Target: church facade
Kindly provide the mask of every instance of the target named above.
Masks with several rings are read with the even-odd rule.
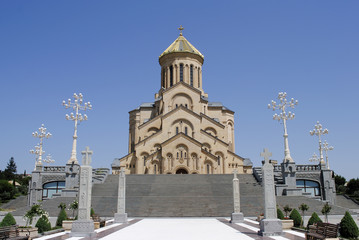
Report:
[[[161,67],[161,89],[156,93],[154,102],[146,103],[129,112],[129,144],[128,155],[114,160],[112,164],[112,174],[118,174],[121,167],[125,169],[126,174],[223,174],[232,173],[235,169],[239,173],[252,173],[252,164],[250,160],[243,158],[235,153],[234,126],[234,112],[218,102],[210,102],[207,95],[203,90],[202,67],[204,60],[204,56],[181,34],[159,57],[159,63]]]

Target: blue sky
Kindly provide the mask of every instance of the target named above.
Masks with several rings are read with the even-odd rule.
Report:
[[[50,153],[56,161],[54,165],[63,165],[70,158],[73,130],[73,123],[65,120],[65,114],[70,112],[61,105],[62,100],[70,98],[74,92],[83,92],[86,101],[91,101],[94,109],[87,113],[89,120],[79,126],[78,153],[88,146],[94,151],[93,167],[109,167],[113,159],[128,154],[128,112],[143,103],[154,101],[154,93],[160,89],[160,68],[157,57],[177,38],[179,25],[185,26],[184,35],[205,57],[203,69],[203,88],[209,95],[209,101],[219,101],[235,112],[235,126],[236,154],[250,158],[256,166],[260,166],[260,153],[266,146],[273,154],[273,159],[283,160],[283,126],[272,119],[273,112],[267,109],[267,104],[283,90],[300,102],[294,110],[296,118],[288,123],[289,142],[292,158],[299,164],[306,164],[314,152],[318,153],[318,140],[308,134],[318,120],[330,131],[325,139],[336,148],[329,153],[330,166],[335,172],[348,178],[358,178],[359,160],[358,153],[359,53],[359,1],[180,1],[15,1],[1,1],[0,8],[0,99],[1,103],[0,168],[4,169],[10,157],[14,157],[20,172],[33,170],[35,158],[29,152],[38,142],[30,134],[44,124],[54,136],[43,143],[46,154]]]

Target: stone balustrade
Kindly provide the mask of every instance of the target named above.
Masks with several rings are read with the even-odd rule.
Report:
[[[46,172],[65,172],[65,166],[44,166],[43,171]]]

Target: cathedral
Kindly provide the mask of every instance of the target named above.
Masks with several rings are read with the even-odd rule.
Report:
[[[219,102],[209,102],[208,94],[203,91],[202,67],[204,60],[204,56],[183,36],[181,27],[179,36],[159,57],[159,63],[161,67],[161,89],[156,93],[154,102],[144,103],[137,108],[129,112],[129,141],[128,154],[121,158],[116,158],[111,165],[113,174],[118,174],[121,168],[125,169],[125,174],[229,174],[235,170],[239,173],[252,173],[252,162],[248,159],[241,157],[235,153],[234,129],[234,112],[224,106]]]

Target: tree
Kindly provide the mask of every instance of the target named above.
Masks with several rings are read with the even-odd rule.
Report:
[[[303,203],[299,206],[299,210],[303,211],[302,212],[302,219],[303,217],[301,224],[302,227],[304,224],[305,210],[306,212],[309,208],[309,206]]]
[[[36,227],[38,228],[38,232],[41,233],[51,230],[51,223],[49,221],[48,217],[46,215],[42,215],[40,219],[37,222],[35,226]]]
[[[334,179],[335,181],[335,185],[338,186],[344,185],[346,182],[346,181],[345,177],[339,175],[335,175]]]
[[[74,218],[75,212],[78,208],[78,202],[79,201],[75,200],[70,204],[70,209],[73,211],[72,218]]]
[[[65,209],[61,209],[57,218],[56,225],[57,226],[61,227],[62,226],[62,222],[67,219],[67,215]]]
[[[359,178],[355,179],[354,178],[350,180],[349,181],[347,185],[346,193],[349,194],[353,194],[354,192],[359,190]]]
[[[36,216],[40,216],[47,215],[46,211],[44,211],[40,205],[37,204],[33,205],[32,205],[31,209],[25,213],[24,217],[26,220],[26,227],[29,223],[31,226],[34,217]]]
[[[1,220],[0,227],[8,226],[15,225],[16,225],[16,221],[12,215],[11,213],[7,213],[2,221]]]
[[[307,228],[311,225],[315,224],[319,222],[323,222],[322,221],[319,217],[316,212],[313,212],[309,220],[308,221]]]
[[[13,199],[16,193],[16,189],[12,184],[7,181],[9,180],[0,180],[0,202],[7,202],[8,200]]]
[[[17,171],[17,167],[13,157],[11,157],[4,172],[5,176],[6,179],[9,180],[13,180],[15,179],[15,175]]]
[[[283,220],[284,219],[284,215],[283,212],[279,209],[281,208],[277,208],[277,218]]]
[[[293,209],[290,215],[290,219],[294,220],[293,221],[294,228],[295,227],[300,227],[302,219],[299,213],[296,209]]]
[[[328,203],[328,201],[323,207],[321,211],[324,216],[325,214],[325,219],[328,224],[328,215],[331,210],[331,207]]]
[[[292,211],[292,208],[289,207],[289,205],[285,205],[283,209],[286,214],[286,218],[288,218],[288,213]]]
[[[340,223],[340,226],[339,231],[341,236],[346,238],[353,239],[357,239],[359,235],[359,231],[358,227],[352,217],[347,210],[346,212]]]

